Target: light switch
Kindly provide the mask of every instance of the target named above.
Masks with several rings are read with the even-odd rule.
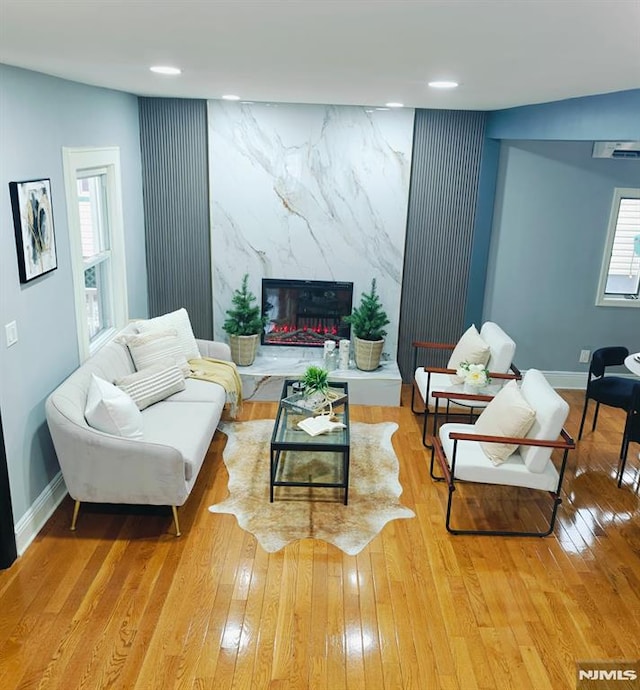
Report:
[[[5,329],[7,348],[17,343],[18,339],[17,324],[15,320],[5,325]]]

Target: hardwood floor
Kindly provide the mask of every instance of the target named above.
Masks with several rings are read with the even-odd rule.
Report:
[[[349,556],[322,541],[302,540],[274,554],[265,553],[231,515],[209,513],[206,507],[226,496],[227,474],[220,457],[226,438],[217,432],[193,493],[180,512],[183,537],[175,539],[170,509],[146,511],[128,507],[124,513],[82,505],[76,533],[68,531],[73,504],[67,497],[26,553],[8,570],[0,572],[0,688],[75,688],[312,689],[316,690],[409,688],[459,690],[507,688],[545,690],[576,688],[576,660],[636,660],[640,655],[640,517],[638,444],[632,444],[622,489],[614,481],[624,419],[621,412],[602,407],[596,433],[589,430],[570,457],[564,497],[554,534],[544,539],[452,536],[443,529],[447,489],[429,478],[427,452],[422,448],[420,420],[411,413],[405,388],[402,408],[352,407],[352,421],[395,421],[400,425],[392,440],[401,464],[402,502],[416,513],[416,518],[391,522],[358,556]],[[516,510],[535,520],[537,505],[525,491],[503,510],[501,489],[484,494],[465,488],[461,520],[505,520]],[[577,436],[583,393],[564,391],[572,409],[567,429]],[[274,417],[274,404],[245,404],[243,419]]]

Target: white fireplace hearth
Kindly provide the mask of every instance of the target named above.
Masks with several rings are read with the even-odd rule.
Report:
[[[284,380],[301,377],[307,367],[314,364],[322,367],[322,350],[315,349],[311,352],[299,357],[268,355],[260,352],[251,366],[237,367],[243,386],[243,399],[250,401],[278,401],[280,397]],[[353,367],[346,369],[337,369],[329,374],[330,381],[347,381],[349,386],[349,399],[351,404],[390,406],[400,406],[402,379],[396,361],[384,361],[377,370],[369,372],[361,371]]]

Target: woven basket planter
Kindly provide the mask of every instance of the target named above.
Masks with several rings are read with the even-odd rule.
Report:
[[[378,368],[383,347],[384,347],[384,339],[373,341],[365,340],[355,337],[354,354],[357,368],[364,371],[372,371]]]
[[[229,335],[229,343],[231,351],[231,355],[234,362],[239,366],[250,366],[254,362],[260,338],[259,334],[245,336]]]

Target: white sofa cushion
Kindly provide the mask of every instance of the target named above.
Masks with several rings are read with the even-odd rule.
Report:
[[[161,401],[174,394],[185,389],[185,376],[178,366],[167,367],[161,364],[157,364],[116,380],[115,385],[129,395],[141,411],[151,405]]]
[[[171,402],[199,402],[220,404],[224,405],[226,398],[226,392],[223,386],[213,382],[190,378],[185,378],[185,389],[171,396]]]
[[[173,312],[161,316],[146,320],[136,322],[135,325],[140,333],[146,333],[162,331],[169,329],[175,329],[186,360],[200,358],[201,356],[192,328],[188,313],[184,307]]]
[[[141,413],[132,398],[114,385],[92,374],[87,396],[85,411],[85,417],[88,424],[99,431],[133,439],[143,439],[143,422]]]
[[[479,333],[474,325],[471,325],[461,337],[455,347],[450,357],[447,368],[452,369],[458,369],[461,362],[468,362],[474,364],[487,364],[491,353],[489,346]],[[464,380],[459,377],[452,375],[450,380],[454,383],[460,383]]]
[[[536,418],[531,428],[527,434],[527,438],[542,440],[557,440],[569,414],[569,405],[550,385],[540,370],[529,369],[523,377],[521,388],[521,393],[530,406],[536,411]],[[544,472],[546,467],[550,462],[550,457],[553,449],[541,447],[521,446],[521,455],[529,471],[536,473]]]
[[[520,437],[525,437],[534,422],[536,414],[521,393],[515,380],[511,380],[505,385],[490,402],[475,422],[473,433],[481,435]],[[518,448],[518,444],[480,442],[483,451],[495,466],[504,462]]]
[[[123,336],[122,339],[128,348],[137,371],[141,371],[151,366],[162,364],[166,366],[170,364],[176,364],[186,376],[190,370],[175,328],[159,331]]]
[[[224,400],[218,404],[204,404],[200,402],[185,402],[175,403],[170,399],[149,407],[142,413],[145,426],[145,438],[147,442],[170,446],[180,452],[184,462],[184,477],[190,489],[197,477],[216,429],[224,404]]]
[[[480,337],[488,344],[490,351],[490,356],[487,363],[489,370],[496,373],[506,373],[509,369],[515,356],[516,344],[498,325],[493,322],[488,321],[483,324],[480,333]]]
[[[509,456],[505,462],[498,466],[493,465],[477,442],[458,441],[455,471],[455,478],[466,481],[522,487],[550,491],[554,491],[557,487],[559,476],[552,462],[546,463],[544,470],[539,473],[529,471],[522,458],[520,452],[524,446],[520,446],[516,452]],[[453,455],[453,441],[448,435],[453,432],[474,434],[474,425],[453,423],[444,425],[440,428],[439,437],[450,465]]]

